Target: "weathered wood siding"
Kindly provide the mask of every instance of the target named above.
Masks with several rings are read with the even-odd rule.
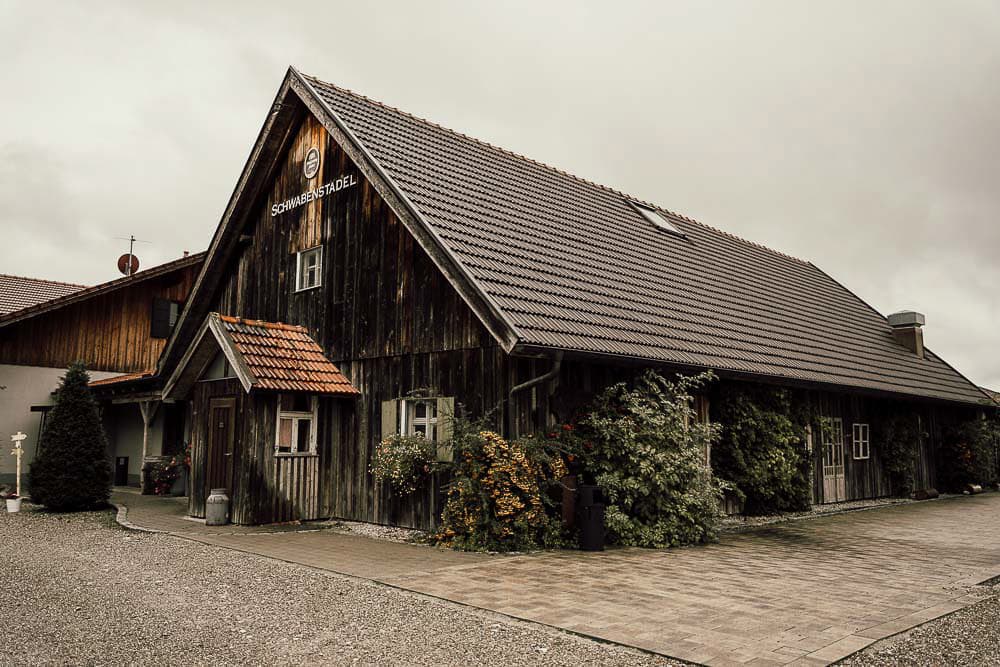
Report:
[[[812,392],[810,398],[825,417],[841,417],[844,426],[845,470],[848,501],[898,495],[899,489],[892,488],[886,470],[885,452],[879,439],[881,422],[891,412],[906,414],[914,423],[920,435],[911,465],[913,472],[915,489],[938,488],[938,454],[946,426],[974,416],[977,409],[919,401],[903,402],[846,393]],[[821,438],[816,437],[814,448],[813,499],[815,503],[832,502],[823,495],[823,454]],[[867,423],[870,427],[870,459],[853,459],[853,423]]]
[[[478,347],[493,344],[484,328],[353,163],[310,115],[306,117],[270,192],[246,228],[247,243],[216,300],[215,308],[224,314],[304,325],[334,361]],[[323,244],[322,287],[295,293],[296,252]],[[272,218],[271,205],[341,177],[352,179],[357,184]],[[321,149],[321,175],[307,181],[302,172],[302,158],[313,145]]]
[[[153,299],[157,297],[182,302],[186,299],[200,268],[200,263],[100,295],[8,326],[0,330],[0,363],[63,368],[78,360],[84,361],[90,370],[105,371],[136,372],[154,368],[167,339],[150,338],[151,315]]]
[[[505,357],[469,308],[355,166],[311,116],[307,116],[292,141],[270,191],[244,229],[245,239],[239,257],[232,262],[212,308],[224,314],[303,325],[362,392],[360,400],[321,399],[317,426],[318,457],[274,457],[275,395],[253,393],[242,400],[234,485],[233,519],[241,524],[334,516],[385,523],[429,527],[440,506],[438,488],[418,497],[394,498],[386,486],[375,485],[368,470],[375,444],[380,438],[379,404],[421,387],[434,394],[454,396],[477,411],[497,404],[508,386]],[[323,245],[322,287],[295,292],[296,251]],[[271,216],[271,205],[343,176],[356,184],[277,216]],[[302,159],[314,145],[321,153],[321,175],[307,181],[302,171]],[[203,499],[192,500],[192,511],[202,511]]]

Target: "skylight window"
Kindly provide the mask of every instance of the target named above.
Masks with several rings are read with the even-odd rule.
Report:
[[[669,221],[656,210],[635,202],[629,203],[649,222],[660,229],[678,236],[685,237],[685,234],[679,230],[676,226]]]

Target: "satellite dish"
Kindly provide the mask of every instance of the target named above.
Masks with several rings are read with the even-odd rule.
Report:
[[[128,253],[120,256],[117,263],[118,268],[121,273],[126,276],[132,275],[138,271],[139,265],[139,260],[135,255]]]

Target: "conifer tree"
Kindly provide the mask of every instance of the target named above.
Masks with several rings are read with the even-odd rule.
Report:
[[[109,500],[111,485],[111,471],[107,451],[107,442],[97,405],[88,386],[89,376],[83,364],[78,362],[70,366],[57,391],[55,407],[48,414],[36,457],[30,468],[29,491],[32,501],[41,504],[54,511],[78,511],[100,507]]]

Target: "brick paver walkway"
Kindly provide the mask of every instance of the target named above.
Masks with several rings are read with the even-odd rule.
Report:
[[[364,577],[415,591],[704,664],[829,664],[878,640],[963,607],[978,599],[967,587],[1000,574],[1000,494],[992,494],[904,505],[787,523],[723,537],[717,544],[673,550],[616,549],[601,553],[551,552],[515,557],[493,557],[376,541],[326,531],[289,534],[185,534],[192,539]]]

